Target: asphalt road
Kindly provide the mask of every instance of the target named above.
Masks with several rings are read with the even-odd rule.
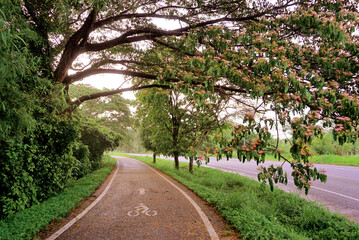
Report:
[[[332,212],[338,212],[352,220],[359,223],[359,167],[332,165],[314,164],[319,169],[326,169],[328,178],[326,183],[322,183],[318,181],[314,181],[308,195],[304,195],[304,190],[300,191],[295,187],[291,177],[288,179],[289,181],[288,185],[278,184],[277,186],[285,191],[295,193],[310,200],[318,202],[320,204],[327,206]],[[257,179],[258,167],[255,161],[247,162],[243,163],[238,161],[238,159],[228,159],[230,160],[223,159],[217,162],[215,158],[211,158],[210,162],[203,166],[220,169],[224,171],[234,172],[251,178]],[[289,164],[284,164],[283,168],[287,172],[289,177],[291,170]],[[272,164],[277,165],[282,164],[279,162],[266,161],[264,166],[268,166]],[[180,158],[180,161],[189,162],[184,158]]]
[[[80,218],[78,214],[74,219],[80,219],[61,233],[61,235],[56,234],[65,228],[61,226],[51,230],[51,235],[48,239],[96,239],[124,239],[128,240],[135,239],[182,239],[209,239],[216,240],[221,238],[226,240],[239,239],[233,231],[228,232],[228,226],[224,220],[210,207],[200,198],[180,184],[149,166],[139,161],[130,158],[116,157],[118,160],[118,170],[109,177],[113,179],[109,185],[108,190],[101,200],[89,211]]]

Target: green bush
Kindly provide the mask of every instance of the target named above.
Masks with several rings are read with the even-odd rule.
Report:
[[[82,177],[91,172],[91,163],[89,159],[90,152],[88,146],[84,144],[81,142],[79,142],[75,147],[73,151],[74,151],[74,157],[76,158],[77,162],[75,168],[73,172],[73,176],[77,179]]]
[[[93,192],[104,180],[112,170],[117,160],[104,155],[104,167],[89,174],[69,184],[63,192],[38,204],[34,205],[29,208],[18,212],[0,221],[0,239],[33,239],[34,235],[44,228],[54,220],[60,219],[65,216],[78,205],[80,201],[90,196]]]
[[[64,95],[64,86],[54,84],[51,80],[52,75],[49,57],[39,51],[44,45],[44,40],[33,31],[23,13],[20,1],[2,0],[0,6],[0,128],[0,219],[26,208],[61,192],[73,177],[78,178],[99,167],[102,155],[105,150],[117,146],[120,137],[113,133],[104,131],[95,125],[88,124],[82,127],[77,117],[71,116],[65,110],[69,108]]]
[[[120,135],[106,128],[102,128],[96,124],[92,122],[88,122],[84,124],[81,130],[81,137],[80,141],[84,144],[87,145],[90,153],[89,158],[91,165],[92,170],[98,169],[100,167],[100,163],[104,152],[107,150],[112,150],[119,146],[119,142],[121,138]]]
[[[21,210],[58,193],[63,190],[72,175],[72,171],[75,166],[76,161],[72,154],[72,150],[78,138],[78,124],[72,119],[62,119],[52,116],[38,119],[35,130],[21,140],[15,141],[10,141],[11,139],[1,146],[3,150],[0,153],[0,181],[1,191],[0,204],[2,217],[15,212]]]
[[[56,88],[46,76],[44,71],[40,71],[46,59],[40,58],[33,54],[32,50],[40,48],[41,39],[32,31],[22,13],[21,5],[16,1],[5,0],[0,2],[0,116],[0,215],[0,219],[7,215],[28,207],[53,195],[62,190],[70,177],[75,161],[72,152],[73,146],[79,136],[78,125],[77,121],[69,117],[59,115],[66,101],[54,95]]]

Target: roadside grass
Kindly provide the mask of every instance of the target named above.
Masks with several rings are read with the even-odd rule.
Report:
[[[108,156],[104,156],[103,161],[103,167],[71,183],[65,190],[65,191],[47,200],[22,211],[16,213],[0,221],[0,239],[32,239],[34,235],[45,228],[50,223],[54,220],[59,220],[64,217],[79,204],[80,201],[90,196],[100,185],[111,172],[117,160]]]
[[[312,156],[310,159],[310,161],[314,163],[331,164],[341,165],[354,166],[359,166],[359,155],[355,156],[348,156],[330,155],[315,155],[317,156]]]
[[[237,174],[223,172],[219,170],[203,167],[195,168],[193,175],[188,172],[186,163],[180,163],[180,170],[175,170],[173,161],[158,159],[156,164],[152,164],[152,157],[146,157],[132,156],[116,153],[111,153],[114,155],[125,156],[140,160],[155,167],[176,179],[214,206],[224,217],[228,222],[232,224],[239,233],[243,239],[336,239],[359,239],[359,225],[338,214],[334,214],[325,208],[317,205],[316,203],[305,200],[296,195],[288,193],[276,188],[272,193],[268,187],[263,187],[260,183]]]
[[[359,166],[359,155],[353,156],[349,156],[331,155],[313,155],[313,156],[309,158],[309,161],[314,163],[323,164],[343,165],[350,166]],[[271,161],[279,161],[272,155],[266,155],[266,160]],[[290,160],[291,160],[291,158],[287,158]]]

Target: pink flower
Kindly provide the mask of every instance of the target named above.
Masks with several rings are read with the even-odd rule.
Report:
[[[261,58],[263,57],[259,58],[258,57],[258,62],[269,62],[269,60],[265,58]]]

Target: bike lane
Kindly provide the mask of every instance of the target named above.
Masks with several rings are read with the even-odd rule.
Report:
[[[134,159],[118,157],[119,168],[112,184],[104,198],[92,209],[56,239],[219,239],[217,232],[226,231],[223,228],[223,220],[201,200],[191,192],[168,177],[158,173],[150,167]],[[207,223],[203,219],[190,201],[182,194],[187,194],[198,203],[197,207],[204,210],[201,215],[208,215]],[[233,234],[221,239],[237,239]],[[210,232],[208,224],[215,227]],[[184,191],[187,193],[180,193]]]

